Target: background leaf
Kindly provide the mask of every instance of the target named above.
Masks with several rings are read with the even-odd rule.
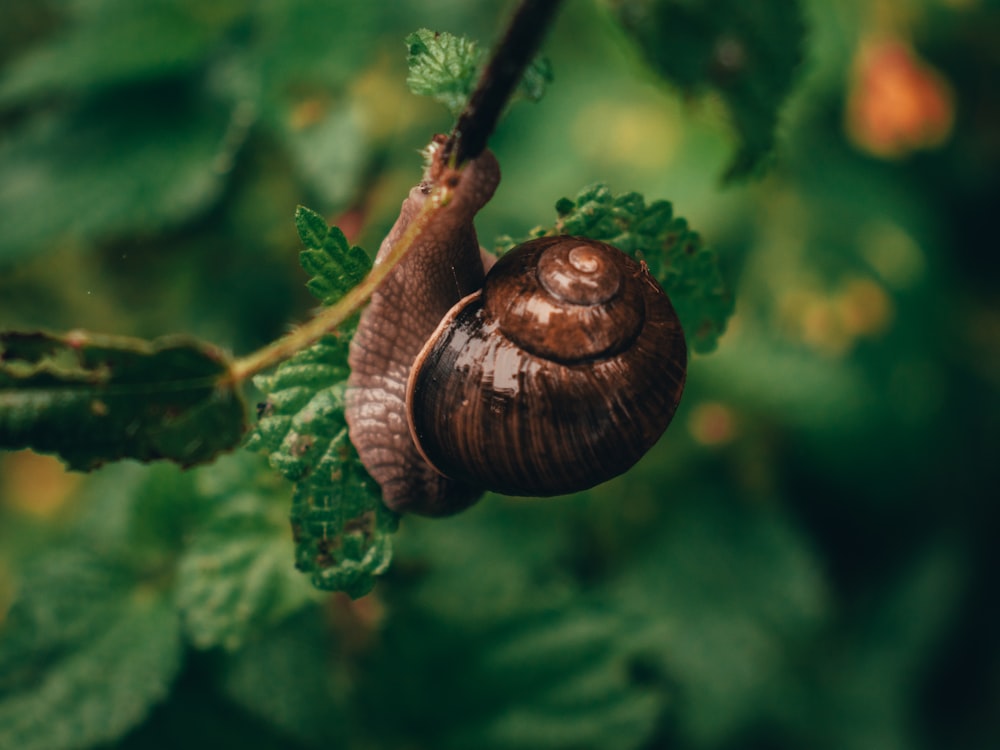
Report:
[[[213,505],[206,518],[192,536],[177,565],[177,605],[184,619],[185,630],[193,645],[199,648],[222,647],[233,651],[265,627],[280,621],[312,601],[312,593],[309,586],[293,567],[294,551],[287,524],[287,492],[282,483],[270,479],[259,459],[238,456],[227,474],[202,480],[200,489],[207,492]]]
[[[4,696],[0,717],[0,739],[8,746],[51,750],[87,747],[116,737],[145,717],[151,704],[165,697],[178,667],[180,652],[176,616],[167,601],[136,602],[113,613],[113,626],[77,648],[45,677],[35,688]]]
[[[65,9],[72,15],[64,28],[44,45],[19,58],[9,69],[0,88],[0,104],[8,104],[32,97],[132,82],[190,71],[197,68],[210,49],[215,35],[224,31],[233,18],[232,3],[227,10],[221,3],[216,14],[198,14],[193,7],[158,0],[154,0],[141,9],[122,3],[78,2]]]
[[[347,692],[349,660],[338,652],[338,643],[333,639],[322,612],[316,610],[301,613],[269,631],[267,635],[228,657],[221,675],[222,693],[227,699],[254,715],[261,717],[280,730],[283,736],[304,743],[308,747],[321,747],[344,742],[354,729]]]
[[[791,89],[795,74],[804,57],[805,25],[800,0],[761,0],[753,2],[726,0],[693,3],[682,0],[617,0],[612,4],[624,28],[632,35],[651,66],[685,93],[696,94],[714,90],[727,104],[741,145],[726,171],[727,180],[757,174],[774,150],[780,110]]]
[[[440,747],[525,747],[552,748],[588,745],[613,748],[635,748],[650,734],[658,716],[659,700],[653,691],[631,682],[628,651],[622,648],[627,627],[614,616],[577,606],[560,612],[555,611],[497,621],[482,630],[463,630],[446,621],[425,621],[409,612],[409,633],[390,626],[378,659],[361,683],[371,691],[366,700],[370,726],[377,726],[387,747],[417,733]],[[421,679],[431,669],[435,674],[435,690],[429,693]],[[397,688],[391,696],[377,686],[392,675]],[[371,721],[380,711],[385,718],[379,725]],[[419,648],[414,648],[413,637],[419,637]]]
[[[671,695],[679,730],[697,746],[710,746],[737,732],[779,695],[794,669],[795,651],[811,641],[825,621],[828,605],[819,568],[812,553],[795,530],[767,513],[751,512],[710,497],[702,497],[671,509],[669,525],[640,552],[621,577],[608,582],[610,595],[620,600],[619,608],[634,613],[632,643],[646,672]]]
[[[246,128],[233,113],[182,86],[153,85],[99,97],[61,118],[39,114],[0,142],[0,167],[10,178],[0,188],[0,219],[8,228],[0,242],[0,262],[8,262],[51,242],[77,242],[141,229],[171,227],[201,211],[222,192],[224,185],[219,169],[245,136]],[[68,162],[76,166],[71,172],[53,169],[51,165]]]
[[[128,541],[140,536],[137,508],[129,501],[128,490],[138,490],[134,497],[151,499],[143,488],[171,486],[174,509],[183,505],[180,483],[168,479],[176,474],[172,467],[145,485],[116,465],[115,471],[98,473],[97,477],[111,479],[101,503],[95,503],[68,529],[60,533],[60,544],[36,550],[14,579],[15,594],[2,627],[0,642],[0,740],[5,746],[35,748],[85,748],[117,738],[143,720],[154,705],[165,698],[180,667],[182,654],[179,620],[168,590],[161,583],[164,546],[145,536],[150,548],[130,551]],[[161,543],[170,531],[158,528]],[[108,517],[112,508],[120,514],[120,520]]]

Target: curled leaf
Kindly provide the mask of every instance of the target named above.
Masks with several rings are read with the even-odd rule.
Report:
[[[66,334],[0,332],[0,449],[30,448],[43,453],[56,453],[73,469],[89,471],[109,461],[130,458],[142,461],[168,459],[185,466],[206,462],[239,444],[245,432],[245,404],[234,384],[228,380],[229,360],[218,348],[186,337],[166,337],[152,341],[74,331]]]

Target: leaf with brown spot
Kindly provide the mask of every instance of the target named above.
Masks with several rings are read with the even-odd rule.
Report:
[[[230,360],[222,351],[197,339],[175,336],[150,341],[76,331],[63,334],[36,332],[0,332],[0,448],[13,450],[25,448],[58,455],[73,469],[88,471],[110,461],[130,458],[142,461],[165,459],[187,466],[208,462],[239,444],[245,432],[245,407],[241,394],[228,377]]]

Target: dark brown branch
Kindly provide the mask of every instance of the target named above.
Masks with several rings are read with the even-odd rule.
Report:
[[[459,164],[476,157],[484,150],[502,112],[520,80],[526,67],[537,52],[562,0],[522,0],[511,19],[504,36],[494,50],[489,61],[445,145],[443,156],[445,161],[454,154],[455,162]]]

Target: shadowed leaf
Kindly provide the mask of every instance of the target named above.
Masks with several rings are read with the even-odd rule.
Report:
[[[164,698],[180,666],[182,652],[178,620],[169,597],[149,591],[139,595],[124,571],[112,568],[88,552],[69,549],[31,566],[21,578],[21,594],[14,602],[0,642],[0,747],[24,750],[67,750],[90,747],[115,739],[144,719],[152,705]]]
[[[19,126],[10,128],[0,143],[0,170],[5,176],[0,186],[0,221],[6,230],[0,235],[0,263],[48,251],[60,240],[87,241],[176,226],[202,211],[220,194],[225,184],[225,164],[241,143],[247,128],[232,126],[232,108],[195,92],[164,84],[150,85],[87,99],[60,117],[32,116]]]

